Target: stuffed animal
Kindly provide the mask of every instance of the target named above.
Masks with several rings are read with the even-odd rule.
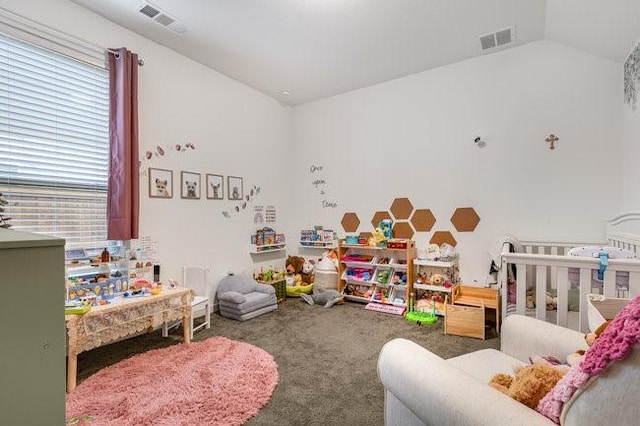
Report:
[[[557,360],[536,356],[530,358],[531,365],[515,368],[515,377],[504,374],[496,374],[488,383],[493,387],[534,409],[542,399],[570,369],[578,365],[584,356],[585,351],[579,350],[567,356],[567,364],[560,364]],[[585,340],[590,347],[604,331],[611,321],[607,321],[592,332],[585,335]]]
[[[368,240],[368,245],[371,247],[375,247],[382,246],[383,244],[386,240],[386,238],[382,229],[378,227],[377,227],[371,236]]]
[[[552,297],[551,293],[547,292],[545,297],[546,309],[549,310],[555,310],[557,307],[557,297]],[[534,309],[536,306],[536,297],[533,291],[528,291],[526,295],[526,305],[527,309]]]
[[[607,327],[610,324],[611,320],[607,320],[599,326],[592,332],[585,334],[585,340],[588,346],[591,347],[597,338],[600,337]],[[569,365],[573,366],[579,364],[582,360],[586,352],[583,350],[577,350],[575,353],[571,354],[567,357],[567,361]]]
[[[307,261],[305,260],[302,267],[300,274],[302,278],[303,284],[304,285],[312,284],[313,283],[315,278],[314,271],[314,261]]]
[[[551,390],[564,375],[563,370],[543,360],[536,360],[535,364],[524,366],[516,367],[514,376],[501,373],[494,375],[490,381],[489,385],[518,401],[533,409],[537,406],[539,401]]]
[[[302,269],[305,262],[304,258],[300,256],[288,256],[285,262],[285,267],[287,275],[294,278],[293,285],[302,285]],[[289,282],[291,281],[289,278]]]
[[[447,279],[444,275],[440,274],[434,274],[430,277],[429,281],[430,285],[437,286],[444,286],[447,281]]]
[[[324,307],[329,308],[336,304],[344,304],[344,297],[341,293],[336,290],[330,289],[325,289],[321,287],[314,287],[313,291],[311,295],[305,294],[301,294],[300,297],[310,305],[320,304],[324,304]]]

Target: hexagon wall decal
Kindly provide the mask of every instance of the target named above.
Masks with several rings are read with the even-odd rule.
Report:
[[[393,226],[393,238],[411,239],[414,234],[414,230],[408,222],[396,222]]]
[[[410,216],[413,210],[413,206],[408,198],[395,198],[391,206],[390,210],[396,220],[401,219],[409,219]]]
[[[433,233],[433,234],[430,240],[430,244],[436,244],[439,246],[444,243],[450,244],[450,245],[455,247],[457,244],[457,242],[453,236],[449,231],[437,231]]]
[[[374,229],[376,228],[383,219],[392,219],[391,215],[386,211],[379,211],[374,214],[374,215],[371,221],[372,224]]]
[[[432,213],[429,209],[416,209],[411,218],[411,222],[414,228],[418,232],[427,232],[431,230],[436,221],[436,219]]]
[[[345,213],[342,219],[341,223],[345,232],[356,232],[360,223],[360,221],[356,213],[350,212],[349,213]]]
[[[468,207],[466,208],[457,208],[451,218],[452,223],[458,232],[470,232],[474,231],[480,220],[479,216],[477,214],[473,208]]]

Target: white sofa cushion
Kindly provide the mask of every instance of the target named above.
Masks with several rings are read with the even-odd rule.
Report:
[[[494,349],[483,349],[446,360],[447,362],[452,364],[461,370],[464,371],[483,383],[488,383],[493,376],[498,373],[514,374],[514,366],[525,365],[525,363],[504,353]]]

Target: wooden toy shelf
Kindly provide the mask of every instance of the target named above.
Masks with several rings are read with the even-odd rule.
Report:
[[[375,247],[356,244],[346,244],[345,240],[339,240],[338,247],[339,266],[338,271],[338,290],[345,295],[345,299],[351,301],[365,303],[373,302],[382,304],[406,307],[408,300],[410,283],[414,280],[414,273],[413,261],[416,256],[415,242],[411,240],[405,240],[405,247],[399,248]],[[392,283],[394,274],[406,275],[406,281],[396,284]],[[389,296],[386,301],[375,298],[381,289],[388,291]],[[381,281],[379,272],[388,271],[388,279]],[[356,270],[361,270],[362,275],[351,274]]]

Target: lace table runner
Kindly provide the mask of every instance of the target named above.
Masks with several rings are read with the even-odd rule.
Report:
[[[108,305],[93,307],[92,310],[82,315],[66,315],[66,322],[69,354],[78,354],[115,341],[124,337],[159,327],[165,322],[180,320],[191,315],[191,302],[193,295],[193,290],[186,288],[174,288],[163,291],[160,295],[129,298],[118,298]]]

